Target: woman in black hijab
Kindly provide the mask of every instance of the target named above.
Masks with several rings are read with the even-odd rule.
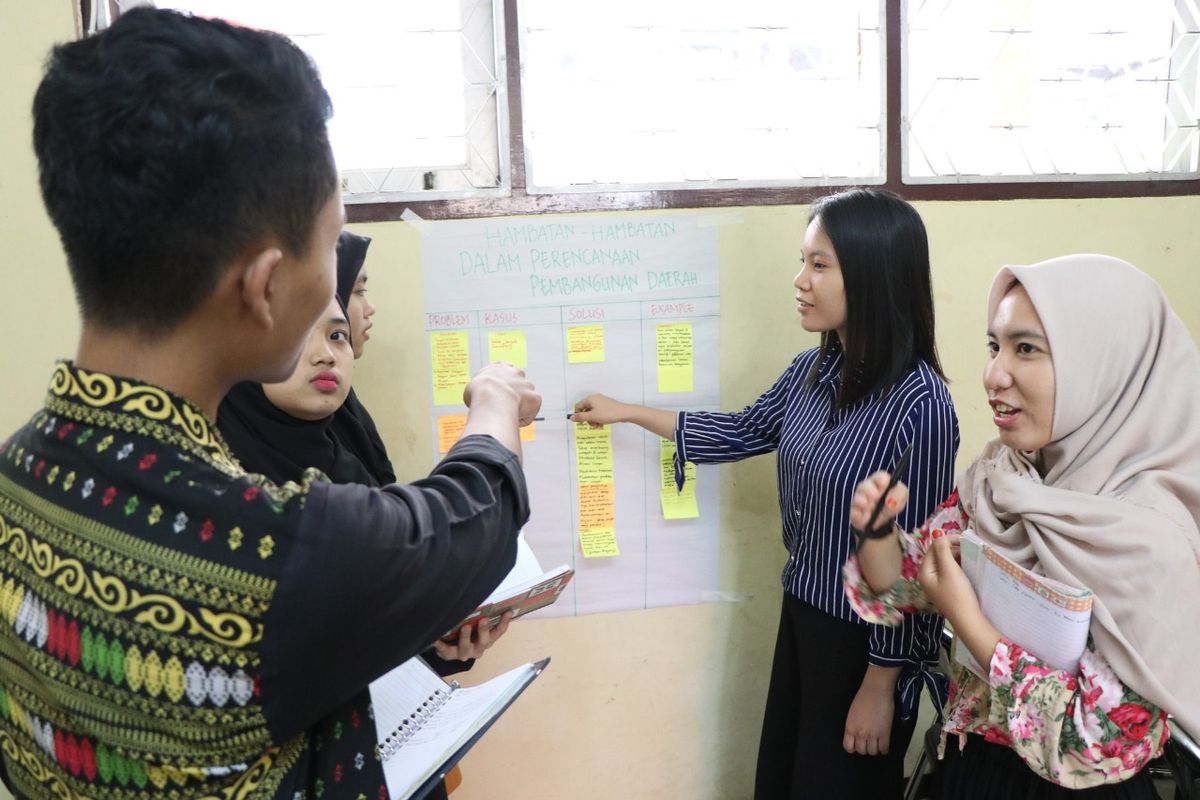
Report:
[[[354,360],[360,356],[373,308],[365,301],[365,257],[370,238],[343,230],[337,244],[337,302],[341,316],[340,371],[346,374],[341,388],[328,396],[341,402],[319,419],[302,412],[304,373],[315,342],[311,343],[289,382],[264,386],[253,382],[241,382],[230,391],[219,410],[218,424],[233,452],[248,471],[264,474],[276,483],[299,480],[306,467],[317,467],[336,483],[360,483],[377,487],[395,482],[396,477],[384,445],[372,418],[355,395],[350,378]],[[299,384],[289,396],[278,388],[294,381]],[[317,324],[328,325],[328,319]]]
[[[239,383],[230,391],[218,409],[218,426],[233,454],[247,471],[261,473],[277,484],[301,480],[306,469],[317,468],[335,483],[358,483],[375,486],[396,482],[394,472],[374,423],[352,391],[353,366],[362,349],[354,346],[352,312],[347,309],[361,271],[369,238],[343,231],[338,241],[338,296],[316,324],[292,375],[280,384]],[[365,689],[319,723],[316,735],[323,739],[312,764],[308,765],[327,786],[336,789],[335,797],[386,796],[382,768],[375,754],[375,730],[370,711],[370,692]],[[439,675],[446,676],[471,668],[473,660],[507,631],[507,618],[493,630],[476,630],[454,646],[441,642],[421,656]],[[363,340],[373,307],[358,310]],[[441,800],[448,796],[443,785],[428,793],[427,800]],[[357,410],[346,410],[352,400]]]
[[[370,318],[375,310],[366,297],[367,274],[364,267],[367,250],[371,241],[370,237],[342,231],[337,244],[337,297],[347,311],[351,327],[351,337],[355,360],[362,356],[371,326]],[[385,447],[371,416],[351,388],[349,396],[335,414],[330,427],[333,435],[364,464],[378,485],[394,484],[396,477]]]
[[[265,475],[277,484],[300,480],[305,469],[315,467],[336,483],[379,484],[368,467],[336,437],[331,429],[335,412],[351,391],[353,359],[347,313],[340,302],[333,301],[310,335],[310,339],[292,376],[286,382],[265,385],[253,382],[242,382],[233,387],[219,407],[218,426],[234,454],[247,471]]]

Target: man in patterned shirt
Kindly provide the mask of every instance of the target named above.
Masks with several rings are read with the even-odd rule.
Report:
[[[426,480],[378,489],[328,483],[315,469],[283,487],[241,470],[212,424],[222,394],[239,380],[278,381],[291,372],[310,327],[329,303],[334,287],[334,246],[344,218],[326,130],[331,104],[310,61],[284,37],[162,11],[138,8],[95,37],[54,48],[34,103],[34,137],[44,201],[64,245],[84,323],[76,359],[55,367],[44,409],[0,445],[0,743],[4,781],[17,796],[35,798],[284,798],[338,796],[315,780],[322,756],[309,731],[371,680],[431,644],[486,596],[514,563],[517,531],[529,512],[519,460],[518,421],[535,415],[541,400],[521,372],[499,364],[483,369],[466,387],[470,415],[465,436]]]

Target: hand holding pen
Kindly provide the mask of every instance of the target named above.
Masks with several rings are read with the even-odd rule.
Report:
[[[912,447],[911,443],[904,451],[891,474],[884,471],[879,471],[858,485],[851,503],[850,522],[856,534],[859,548],[866,539],[884,538],[892,531],[895,518],[908,500],[907,486],[899,480],[911,455]]]

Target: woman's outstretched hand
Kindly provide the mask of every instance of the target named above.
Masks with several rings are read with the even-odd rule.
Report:
[[[575,422],[585,422],[594,427],[626,421],[626,405],[602,394],[592,394],[575,403],[574,412],[569,419]]]
[[[674,435],[678,412],[619,402],[603,394],[592,394],[575,403],[573,413],[569,415],[569,419],[578,423],[586,423],[593,427],[599,427],[616,423],[630,423],[635,424],[663,438],[671,439]]]

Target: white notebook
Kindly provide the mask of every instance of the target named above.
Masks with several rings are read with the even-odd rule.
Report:
[[[380,754],[390,797],[394,800],[420,797],[441,779],[528,685],[548,664],[550,658],[518,667],[475,687],[463,688],[454,683],[447,684],[419,658],[413,658],[371,683],[370,690]]]
[[[962,536],[960,554],[962,566],[977,594],[983,614],[1004,636],[1049,665],[1073,674],[1077,672],[1079,660],[1086,647],[1093,597],[1091,590],[1071,586],[1031,572],[1007,559],[968,530]],[[974,659],[960,637],[956,637],[954,658],[981,678],[987,680],[987,670]]]

